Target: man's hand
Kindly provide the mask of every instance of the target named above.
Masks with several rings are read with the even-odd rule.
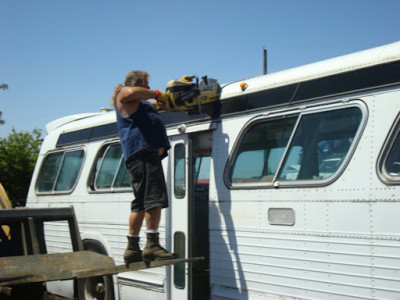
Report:
[[[158,101],[156,102],[167,103],[170,98],[170,94],[169,92],[157,91],[157,95],[155,99]]]
[[[157,99],[156,108],[158,110],[170,110],[174,108],[175,107],[171,98],[171,94],[168,92],[158,91],[157,89],[156,94],[157,92],[156,101]]]

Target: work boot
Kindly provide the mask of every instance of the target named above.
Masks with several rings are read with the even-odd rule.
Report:
[[[167,250],[160,246],[159,241],[159,233],[147,233],[147,240],[146,245],[142,252],[143,256],[143,260],[151,261],[156,260],[167,260],[176,258],[176,255],[167,251]]]
[[[142,261],[142,251],[140,250],[139,243],[139,239],[141,238],[137,237],[127,236],[128,240],[128,244],[127,248],[124,253],[124,260],[126,264],[127,265],[134,262]]]

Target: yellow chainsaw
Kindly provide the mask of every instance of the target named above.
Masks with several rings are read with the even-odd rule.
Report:
[[[172,80],[167,83],[166,91],[170,94],[169,102],[165,110],[172,111],[184,111],[190,114],[201,113],[205,113],[214,116],[219,114],[221,88],[216,79],[207,78],[207,76],[203,76],[200,82],[197,76],[192,76],[186,75],[177,80]]]

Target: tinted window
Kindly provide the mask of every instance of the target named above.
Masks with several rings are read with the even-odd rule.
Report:
[[[347,154],[354,139],[360,123],[362,115],[360,109],[356,108],[349,108],[347,109],[335,110],[318,113],[302,115],[282,167],[279,180],[318,180],[327,178],[333,175],[338,170]]]
[[[100,168],[96,178],[95,184],[96,188],[100,189],[105,188],[111,188],[113,182],[122,158],[122,154],[121,147],[116,144],[111,146],[107,149],[103,158],[100,164]]]
[[[174,237],[174,252],[177,256],[177,259],[185,258],[185,236],[183,232],[175,232]],[[185,264],[175,264],[174,267],[174,284],[176,288],[180,289],[184,289],[185,287]]]
[[[37,187],[37,192],[68,191],[72,190],[77,181],[82,165],[84,154],[84,150],[52,153],[46,156],[44,161],[38,178]]]
[[[390,183],[396,184],[400,182],[400,114],[397,118],[396,124],[391,132],[387,142],[383,151],[383,155],[381,158],[379,163],[380,167],[380,172],[384,174],[384,180]]]
[[[299,115],[277,119],[265,119],[252,124],[245,132],[239,143],[234,156],[234,161],[230,169],[229,178],[232,185],[251,183],[271,183],[275,180],[282,182],[288,181],[315,180],[322,180],[332,177],[342,166],[352,146],[361,123],[362,117],[361,109],[357,107],[339,109],[326,111],[306,112]]]
[[[82,143],[86,143],[98,139],[103,139],[118,135],[117,134],[116,122],[108,124],[79,130],[60,134],[58,141],[56,146],[59,147],[71,144]]]
[[[174,155],[175,153],[174,160],[174,189],[175,197],[178,198],[183,198],[185,195],[186,186],[185,181],[185,148],[184,144],[177,144],[174,149]]]
[[[56,191],[62,191],[71,190],[75,184],[77,180],[82,164],[84,152],[82,150],[80,151],[69,152],[65,153],[63,162],[58,178],[55,188]]]
[[[126,167],[123,156],[120,144],[109,144],[103,147],[100,151],[97,157],[92,173],[91,177],[95,183],[90,185],[93,190],[100,190],[118,188],[127,188],[131,187],[129,177],[129,173]]]
[[[129,177],[129,172],[127,168],[126,167],[125,163],[122,161],[120,166],[119,167],[117,175],[114,182],[114,187],[131,187],[131,185]]]
[[[297,117],[289,117],[280,119],[258,122],[248,129],[241,140],[236,154],[236,158],[230,173],[230,182],[235,183],[264,182],[271,182],[275,175],[294,127],[296,122]]]
[[[385,169],[386,171],[390,176],[397,177],[397,181],[400,181],[400,133],[398,133],[397,136],[394,141],[392,148],[391,148],[387,159],[385,163]]]

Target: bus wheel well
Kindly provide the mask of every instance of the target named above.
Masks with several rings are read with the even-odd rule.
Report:
[[[79,300],[92,300],[96,299],[107,300],[114,300],[114,292],[113,279],[112,275],[107,275],[103,276],[99,276],[88,278],[78,279],[76,282],[76,294]],[[102,243],[96,240],[90,239],[82,240],[83,244],[84,250],[91,251],[95,252],[100,254],[107,255],[106,249]]]
[[[86,239],[82,241],[83,243],[84,250],[92,251],[101,254],[108,255],[107,251],[103,244],[100,242],[96,240],[92,239]]]

